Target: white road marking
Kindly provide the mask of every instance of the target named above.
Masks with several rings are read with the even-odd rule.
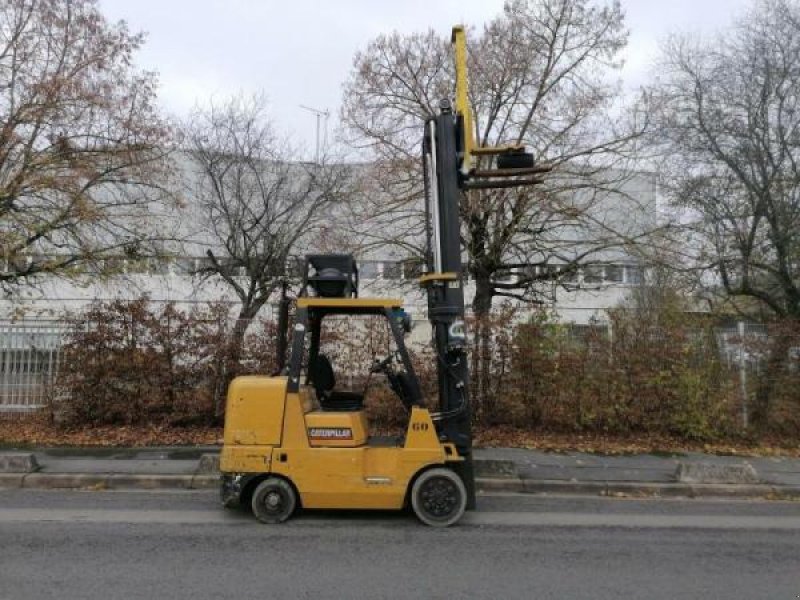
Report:
[[[643,529],[674,529],[679,528],[733,530],[800,530],[800,518],[791,516],[683,515],[639,514],[604,514],[541,512],[476,512],[465,515],[461,526],[483,526],[506,527],[514,526],[539,527],[589,527]],[[255,526],[253,518],[243,513],[220,510],[131,510],[109,509],[20,509],[0,509],[0,523],[116,523],[139,524],[247,524]],[[310,512],[291,521],[291,525],[306,526],[360,523],[366,525],[398,525],[407,523],[406,519],[382,518],[377,514],[368,518],[354,517],[351,512],[339,519],[327,512],[319,515]]]
[[[621,514],[530,512],[486,512],[467,515],[466,522],[474,525],[513,526],[595,527],[638,528],[657,528],[674,529],[679,528],[702,529],[776,529],[793,530],[800,529],[800,518],[788,516],[740,515],[674,515],[652,514]]]

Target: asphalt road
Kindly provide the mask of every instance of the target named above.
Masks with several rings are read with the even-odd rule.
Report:
[[[219,510],[212,492],[53,492],[0,489],[0,600],[44,598],[74,599],[249,598],[396,598],[669,599],[795,599],[800,597],[800,503],[766,502],[718,502],[498,496],[479,498],[480,509],[459,526],[445,530],[427,529],[405,514],[307,513],[282,526],[259,526],[246,514]]]

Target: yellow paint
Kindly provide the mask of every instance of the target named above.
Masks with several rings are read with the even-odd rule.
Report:
[[[248,445],[229,445],[227,444],[223,446],[220,458],[220,471],[225,472],[245,473],[248,472],[269,472],[271,468],[272,452],[274,446]]]
[[[456,83],[455,96],[455,112],[462,117],[464,130],[464,154],[462,158],[461,172],[467,176],[473,167],[472,162],[473,149],[476,145],[474,137],[474,130],[471,106],[469,102],[468,88],[466,34],[463,26],[455,26],[452,30],[451,42],[454,48],[454,56]]]
[[[468,59],[466,43],[466,33],[463,26],[455,26],[452,30],[451,42],[454,50],[455,80],[455,108],[456,114],[462,116],[464,128],[464,154],[462,158],[461,173],[467,177],[475,168],[473,157],[498,154],[515,151],[525,151],[525,145],[479,146],[475,138],[475,133],[473,113],[469,100]]]
[[[227,395],[224,440],[225,445],[279,445],[281,441],[281,420],[284,410],[284,399],[286,395],[287,377],[244,376],[235,378],[230,384]]]
[[[405,448],[412,449],[441,449],[441,445],[438,439],[434,425],[431,419],[429,411],[425,408],[413,407],[409,421],[406,437]]]
[[[458,279],[458,275],[453,272],[444,272],[440,273],[429,273],[421,276],[418,280],[420,285],[423,286],[431,282],[440,281],[450,281]]]
[[[284,448],[308,448],[309,444],[306,431],[304,414],[306,403],[304,397],[309,394],[307,387],[303,387],[300,393],[286,393],[285,412],[283,420],[283,433],[281,446]]]
[[[402,508],[409,483],[417,472],[426,466],[444,464],[447,459],[442,448],[369,447],[363,446],[356,448],[343,448],[273,449],[272,471],[288,477],[296,486],[300,494],[302,505],[307,508],[339,508],[394,509]],[[282,463],[278,457],[282,453],[287,459]]]
[[[312,308],[316,307],[345,309],[350,308],[356,309],[363,308],[391,308],[402,307],[403,303],[402,299],[388,298],[330,298],[302,297],[297,299],[297,306],[301,308]]]

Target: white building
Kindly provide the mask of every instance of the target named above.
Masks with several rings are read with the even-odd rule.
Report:
[[[183,308],[220,301],[236,304],[237,298],[221,280],[203,280],[192,274],[206,261],[205,250],[214,247],[203,232],[190,200],[184,208],[167,210],[156,216],[169,229],[181,232],[184,242],[171,258],[140,260],[114,259],[115,276],[104,281],[90,275],[76,279],[49,278],[13,291],[0,299],[0,321],[60,320],[66,311],[77,312],[93,302],[136,298],[146,294],[154,302],[174,302]],[[592,254],[588,263],[558,282],[542,283],[536,296],[564,322],[582,324],[603,319],[605,310],[620,304],[631,288],[641,283],[643,278],[642,266],[632,257],[617,249]],[[426,301],[415,284],[419,273],[411,261],[398,260],[396,250],[372,250],[364,257],[358,257],[362,295],[403,296],[411,310],[420,313],[425,311]],[[625,230],[631,238],[642,232],[654,229],[656,222],[656,186],[654,176],[641,174],[626,182],[625,196],[631,200],[620,206],[615,196],[596,202],[591,209],[602,216],[598,220],[619,230]],[[474,293],[474,283],[466,280],[465,289],[467,303]],[[533,268],[558,270],[558,263]],[[583,232],[575,234],[577,248]],[[184,160],[180,168],[189,169]]]
[[[76,279],[52,278],[19,288],[0,298],[0,412],[27,410],[42,404],[46,387],[53,377],[58,360],[59,342],[66,312],[79,312],[93,302],[137,298],[146,294],[154,303],[173,302],[184,309],[220,301],[227,302],[235,309],[238,299],[221,280],[202,280],[193,274],[206,260],[206,250],[213,247],[198,225],[198,209],[189,201],[184,208],[167,210],[151,216],[168,229],[180,232],[185,242],[169,258],[140,260],[113,257],[113,278],[102,280],[89,274]],[[605,321],[605,310],[619,304],[643,278],[642,268],[635,259],[618,250],[593,254],[590,261],[557,283],[541,283],[537,296],[562,322],[583,325]],[[418,269],[411,260],[402,260],[395,250],[377,249],[359,258],[361,295],[404,297],[409,312],[418,319],[425,319],[426,299],[417,284]],[[611,194],[592,209],[600,212],[599,219],[629,233],[631,237],[654,227],[656,220],[656,188],[654,177],[642,174],[627,182],[626,197],[635,200],[622,207]],[[427,338],[426,328],[417,328],[411,340],[421,341]],[[557,271],[560,267],[556,261],[531,268]],[[467,303],[474,293],[474,282],[467,280],[465,286]],[[269,320],[271,305],[261,315]],[[575,246],[581,245],[580,233],[576,233]],[[320,251],[310,246],[310,252]]]

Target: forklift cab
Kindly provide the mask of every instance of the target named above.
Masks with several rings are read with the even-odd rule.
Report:
[[[422,406],[420,388],[404,342],[404,334],[411,330],[411,318],[403,309],[401,300],[376,298],[358,299],[358,268],[352,256],[344,254],[307,255],[305,263],[304,280],[297,306],[295,337],[309,335],[308,344],[309,350],[305,382],[314,388],[321,409],[328,411],[341,411],[360,410],[363,406],[363,394],[337,389],[336,374],[330,359],[320,350],[323,319],[332,316],[352,317],[369,316],[386,317],[397,352],[375,361],[370,372],[386,374],[390,385],[408,410],[413,406]],[[294,339],[292,345],[292,361],[289,366],[291,372],[302,368],[302,364],[298,364],[295,349],[300,349],[300,340]],[[309,288],[315,292],[315,297],[309,297]]]
[[[305,383],[313,389],[321,409],[327,411],[340,411],[359,410],[363,408],[364,396],[363,392],[342,389],[340,383],[341,377],[337,377],[337,370],[329,357],[321,350],[323,320],[331,317],[353,317],[370,316],[385,317],[395,349],[381,359],[376,358],[370,369],[370,374],[384,374],[390,386],[408,411],[413,406],[423,406],[419,384],[404,341],[404,326],[407,316],[399,300],[391,299],[359,299],[336,306],[329,302],[321,303],[315,299],[299,299],[297,321],[298,325],[305,319],[307,326],[303,328],[295,328],[294,336],[306,337],[308,352],[305,373]],[[303,371],[303,364],[290,363],[289,375]],[[305,308],[305,315],[300,314]]]
[[[310,442],[319,445],[358,445],[368,442],[354,433],[367,428],[364,412],[364,398],[366,387],[360,391],[342,389],[330,358],[321,350],[324,320],[340,317],[355,322],[361,317],[385,318],[395,350],[382,359],[375,359],[368,375],[385,375],[390,387],[406,411],[423,406],[420,386],[405,344],[404,335],[410,328],[410,318],[403,309],[401,299],[358,298],[358,268],[351,255],[307,255],[303,286],[297,302],[290,359],[288,367],[289,391],[296,390],[308,399],[312,392],[320,409],[306,416]],[[348,431],[354,432],[351,440],[346,438]]]
[[[339,299],[306,297],[298,299],[288,372],[288,393],[295,391],[304,398],[307,406],[318,406],[306,414],[306,423],[310,445],[317,447],[333,446],[342,447],[355,447],[375,442],[376,438],[369,438],[364,406],[365,390],[349,390],[343,389],[331,359],[321,351],[324,322],[326,318],[372,316],[384,317],[388,324],[395,349],[382,359],[376,359],[370,369],[370,375],[384,375],[400,406],[407,412],[423,405],[419,383],[405,345],[403,323],[408,321],[398,299]]]

